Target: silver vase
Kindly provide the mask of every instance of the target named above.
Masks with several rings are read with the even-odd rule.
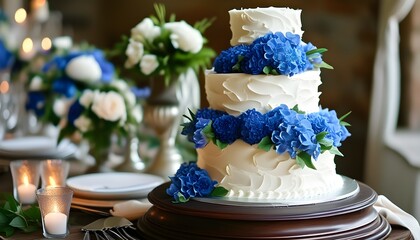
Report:
[[[178,105],[169,105],[147,104],[144,108],[144,120],[145,124],[153,129],[159,139],[160,144],[155,157],[146,170],[149,173],[161,176],[166,179],[170,176],[174,175],[183,161],[180,153],[175,144],[176,137],[178,130],[180,119],[179,117],[180,113]]]
[[[146,167],[145,163],[144,163],[139,154],[139,139],[131,134],[127,137],[127,141],[124,148],[123,158],[123,162],[115,168],[116,171],[131,172],[144,172]]]

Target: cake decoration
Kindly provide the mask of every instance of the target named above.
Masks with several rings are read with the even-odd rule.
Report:
[[[210,140],[221,149],[239,139],[251,145],[258,144],[259,148],[269,151],[272,147],[278,154],[289,153],[291,158],[295,159],[300,167],[309,167],[315,169],[315,166],[312,164],[311,157],[317,161],[319,154],[328,151],[333,154],[343,156],[338,149],[342,143],[350,134],[346,127],[350,125],[343,120],[348,114],[339,119],[334,110],[322,109],[320,111],[307,114],[298,110],[298,106],[290,110],[286,105],[283,104],[278,107],[264,114],[252,109],[246,111],[237,117],[232,116],[224,112],[207,108],[199,109],[196,114],[191,112],[190,122],[182,124],[184,127],[181,134],[186,135],[189,141],[193,142],[196,148],[204,148]]]
[[[303,42],[300,17],[301,11],[288,8],[269,8],[229,10],[232,35],[230,48],[220,53],[215,60],[212,69],[205,72],[205,92],[209,106],[190,113],[189,122],[184,123],[182,133],[195,145],[197,153],[197,162],[193,172],[206,172],[208,186],[213,185],[217,188],[226,189],[223,199],[244,202],[302,202],[311,203],[340,191],[344,185],[344,178],[336,173],[335,155],[342,155],[338,148],[350,134],[344,119],[348,114],[340,118],[335,111],[320,107],[318,87],[321,83],[320,68],[333,68],[322,59],[326,49],[316,47],[311,43]],[[178,202],[197,196],[211,197],[208,189],[202,194],[190,194],[190,184],[184,179],[196,179],[189,177],[176,178],[171,178],[172,183],[167,192]]]
[[[322,54],[328,49],[322,48],[317,48],[311,43],[304,43],[298,34],[294,34],[290,32],[284,34],[281,32],[271,33],[271,32],[257,39],[249,45],[242,44],[234,46],[221,52],[214,61],[214,70],[218,73],[227,73],[240,72],[250,74],[262,74],[285,75],[292,76],[299,73],[316,68],[326,68],[330,69],[334,68],[322,60]]]

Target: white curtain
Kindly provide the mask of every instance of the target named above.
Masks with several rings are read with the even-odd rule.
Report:
[[[378,35],[377,50],[375,58],[373,77],[372,94],[369,124],[366,157],[366,168],[365,175],[366,181],[373,187],[378,186],[377,181],[379,181],[378,173],[375,169],[380,164],[379,153],[382,151],[381,146],[383,146],[386,138],[389,138],[394,132],[396,127],[400,101],[400,67],[399,44],[399,23],[404,19],[411,9],[416,0],[382,0],[380,8],[378,30]]]

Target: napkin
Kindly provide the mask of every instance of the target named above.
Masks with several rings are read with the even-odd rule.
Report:
[[[399,225],[405,227],[410,230],[415,240],[420,240],[420,226],[418,221],[411,215],[407,213],[394,204],[389,199],[382,195],[379,195],[377,200],[373,207],[375,208],[377,212],[383,216],[390,224]]]
[[[127,200],[129,201],[125,201],[117,203],[116,203],[110,211],[110,213],[114,216],[119,217],[123,217],[129,220],[134,220],[138,219],[144,215],[152,205],[151,203],[146,200],[142,201],[136,200]]]

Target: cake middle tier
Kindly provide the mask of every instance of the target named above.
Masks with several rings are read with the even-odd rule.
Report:
[[[308,113],[319,111],[319,99],[320,93],[317,89],[321,83],[320,74],[320,70],[318,69],[291,76],[277,75],[254,75],[239,73],[220,74],[210,70],[206,72],[205,79],[205,91],[210,108],[227,112],[232,115],[237,116],[249,109],[255,109],[262,113],[269,111],[282,104],[286,104],[290,109],[297,105],[299,110]]]

